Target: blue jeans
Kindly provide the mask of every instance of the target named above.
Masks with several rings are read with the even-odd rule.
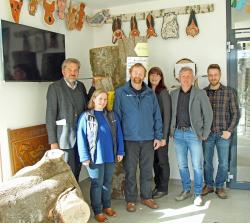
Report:
[[[190,152],[193,169],[194,175],[194,192],[195,196],[201,195],[202,191],[203,180],[202,161],[202,144],[201,140],[199,140],[195,132],[193,132],[191,128],[189,130],[185,130],[185,131],[178,129],[175,130],[174,135],[174,142],[176,153],[181,179],[182,181],[183,191],[190,191],[191,187],[191,183],[189,170],[188,165],[188,151]]]
[[[112,178],[114,170],[115,164],[113,163],[106,163],[102,164],[90,164],[87,168],[91,181],[90,196],[91,204],[93,211],[95,215],[102,213],[102,208],[110,208],[111,206],[111,198],[112,182]]]
[[[205,184],[209,187],[214,187],[214,186],[219,189],[223,187],[228,175],[228,164],[229,152],[230,138],[226,140],[226,139],[221,138],[220,134],[216,133],[210,133],[208,139],[203,142],[204,164],[204,176]],[[218,163],[219,161],[218,168],[216,178],[214,183],[213,173],[214,173],[213,163],[214,149],[216,145],[218,157]]]

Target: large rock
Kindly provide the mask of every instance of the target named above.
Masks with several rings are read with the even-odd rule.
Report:
[[[48,150],[41,160],[32,166],[26,167],[17,172],[9,181],[0,186],[0,223],[6,223],[27,222],[31,223],[46,222],[80,223],[87,222],[90,216],[90,211],[88,205],[84,200],[80,189],[69,166],[65,162],[63,159],[63,152],[60,150]]]

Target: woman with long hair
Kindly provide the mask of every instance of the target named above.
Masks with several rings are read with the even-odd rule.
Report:
[[[122,130],[117,115],[112,111],[106,111],[107,99],[107,92],[103,90],[95,90],[90,99],[88,106],[88,110],[83,113],[79,119],[78,125],[77,136],[78,149],[80,160],[84,166],[86,166],[88,172],[91,180],[90,196],[91,204],[95,217],[98,222],[103,222],[107,221],[106,215],[111,216],[116,216],[116,212],[111,207],[112,178],[116,161],[118,162],[122,161],[124,154],[124,148]]]
[[[155,188],[153,191],[153,198],[159,198],[164,196],[168,194],[168,187],[170,172],[169,160],[168,155],[168,151],[169,133],[171,118],[171,99],[166,86],[165,87],[163,74],[160,68],[154,67],[149,70],[148,75],[148,85],[156,94],[161,112],[162,119],[163,125],[163,134],[162,147],[155,151],[154,156],[154,171],[155,175],[154,178],[155,184]]]

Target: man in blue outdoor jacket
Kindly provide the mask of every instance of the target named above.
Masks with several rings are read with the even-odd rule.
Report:
[[[161,145],[162,133],[162,121],[159,107],[156,96],[152,90],[143,82],[146,74],[146,68],[141,64],[136,62],[130,69],[130,80],[124,86],[117,89],[116,93],[114,109],[117,113],[121,121],[124,136],[126,157],[124,161],[125,177],[125,199],[127,203],[127,211],[132,212],[136,211],[136,200],[138,194],[136,180],[136,174],[138,162],[139,160],[140,176],[140,195],[142,204],[143,204],[153,209],[159,208],[152,198],[152,173],[154,154],[154,150],[158,149]]]

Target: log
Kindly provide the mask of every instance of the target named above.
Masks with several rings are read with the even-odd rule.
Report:
[[[45,154],[42,159],[35,164],[36,165],[26,167],[17,172],[9,181],[1,185],[0,190],[0,223],[33,222],[35,223],[40,222],[74,222],[78,223],[87,222],[90,216],[90,211],[88,206],[84,200],[80,189],[69,166],[67,164],[63,159],[64,153],[60,150],[48,150]],[[63,199],[64,203],[59,205]],[[63,207],[64,212],[59,207]],[[72,213],[74,218],[72,220]]]
[[[104,80],[102,81],[110,81],[109,85],[114,86],[105,90],[112,90],[118,86],[119,86],[125,82],[125,76],[126,75],[121,72],[121,61],[119,57],[119,50],[117,46],[105,46],[107,47],[102,47],[90,49],[89,53],[90,57],[90,61],[92,72],[93,77],[106,77],[102,79]],[[102,83],[106,86],[108,86],[108,83]]]

